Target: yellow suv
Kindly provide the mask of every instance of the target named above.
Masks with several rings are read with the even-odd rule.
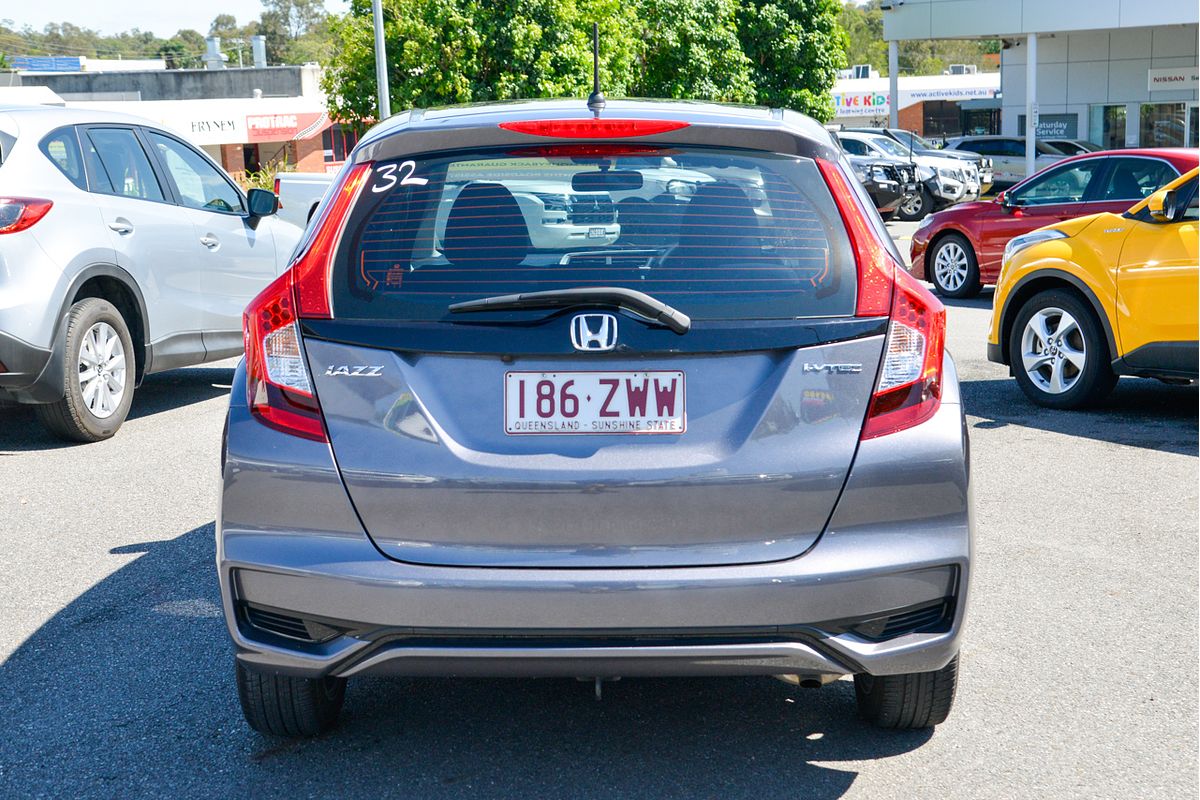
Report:
[[[1197,169],[1193,169],[1121,214],[1102,213],[1050,225],[1014,238],[1007,245],[996,289],[987,351],[989,360],[1007,365],[1026,395],[1036,404],[1056,408],[1076,408],[1098,400],[1111,391],[1119,375],[1151,376],[1174,383],[1197,380],[1198,333],[1198,222]]]

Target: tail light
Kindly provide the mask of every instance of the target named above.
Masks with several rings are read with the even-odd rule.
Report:
[[[581,138],[585,139],[598,138],[628,138],[652,135],[673,131],[688,127],[689,123],[682,121],[658,120],[603,119],[587,118],[586,119],[521,121],[499,123],[499,128],[529,135],[558,138]]]
[[[273,182],[273,193],[275,194],[277,202],[277,208],[283,208],[282,204],[279,202],[280,188],[281,183],[280,178],[276,176]]]
[[[893,433],[917,425],[932,417],[940,405],[942,386],[946,315],[945,308],[931,292],[904,270],[896,270],[895,288],[883,361],[876,389],[872,397],[861,436],[864,440]]]
[[[292,274],[290,269],[274,281],[250,303],[243,316],[245,342],[248,400],[252,413],[264,424],[281,431],[316,441],[326,441],[321,412],[304,360],[295,308]]]
[[[39,221],[46,215],[53,205],[52,201],[45,199],[22,197],[0,197],[0,234],[14,233],[27,229]]]
[[[301,317],[330,317],[331,311],[328,290],[331,261],[354,200],[372,166],[367,162],[350,168],[334,191],[333,199],[307,246],[289,268],[252,300],[243,314],[248,398],[251,411],[261,422],[278,430],[315,441],[328,441],[321,410],[305,360],[298,322]]]
[[[856,316],[890,316],[883,361],[861,434],[863,440],[894,433],[919,424],[932,417],[940,405],[946,323],[944,307],[936,297],[897,263],[864,216],[866,212],[836,163],[818,160],[817,164],[826,180],[845,224],[856,257],[859,279]]]

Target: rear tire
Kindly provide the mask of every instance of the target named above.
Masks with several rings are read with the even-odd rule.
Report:
[[[958,654],[947,665],[937,671],[880,676],[873,676],[865,673],[854,676],[856,698],[860,717],[880,728],[895,729],[919,729],[933,727],[945,721],[952,707],[956,691],[958,668]]]
[[[61,439],[78,442],[96,442],[112,437],[127,417],[133,399],[135,376],[135,354],[128,326],[118,310],[111,303],[99,298],[86,298],[72,305],[67,315],[61,379],[63,395],[59,401],[34,406],[35,414],[48,431]]]
[[[346,680],[342,678],[305,678],[258,671],[247,668],[239,661],[236,665],[236,679],[239,698],[245,719],[252,728],[261,733],[291,738],[316,736],[332,728],[336,722],[344,701]]]
[[[1055,289],[1039,293],[1026,302],[1019,311],[1009,335],[1009,361],[1018,384],[1027,397],[1038,406],[1060,409],[1073,409],[1093,404],[1109,394],[1116,384],[1117,377],[1112,370],[1107,338],[1090,304],[1069,290]]]
[[[922,186],[917,195],[901,204],[897,210],[897,216],[904,221],[919,221],[929,214],[933,207],[933,198],[928,189]]]

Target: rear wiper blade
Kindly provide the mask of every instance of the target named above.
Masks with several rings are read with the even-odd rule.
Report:
[[[561,308],[585,305],[609,305],[628,310],[651,321],[658,322],[680,335],[690,331],[691,319],[686,314],[642,292],[620,287],[581,287],[516,294],[500,295],[452,304],[448,309],[451,313],[466,313],[496,310],[547,308]]]

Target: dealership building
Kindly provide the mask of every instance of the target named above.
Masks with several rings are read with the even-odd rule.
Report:
[[[977,110],[989,105],[999,112],[999,133],[1085,139],[1105,147],[1198,146],[1197,62],[1200,8],[1195,0],[940,0],[883,0],[884,37],[889,43],[889,96],[902,95],[904,78],[897,79],[898,43],[909,40],[950,39],[1000,39],[1002,43],[998,91],[995,98],[971,100]],[[892,126],[902,121],[897,109],[888,109]]]

